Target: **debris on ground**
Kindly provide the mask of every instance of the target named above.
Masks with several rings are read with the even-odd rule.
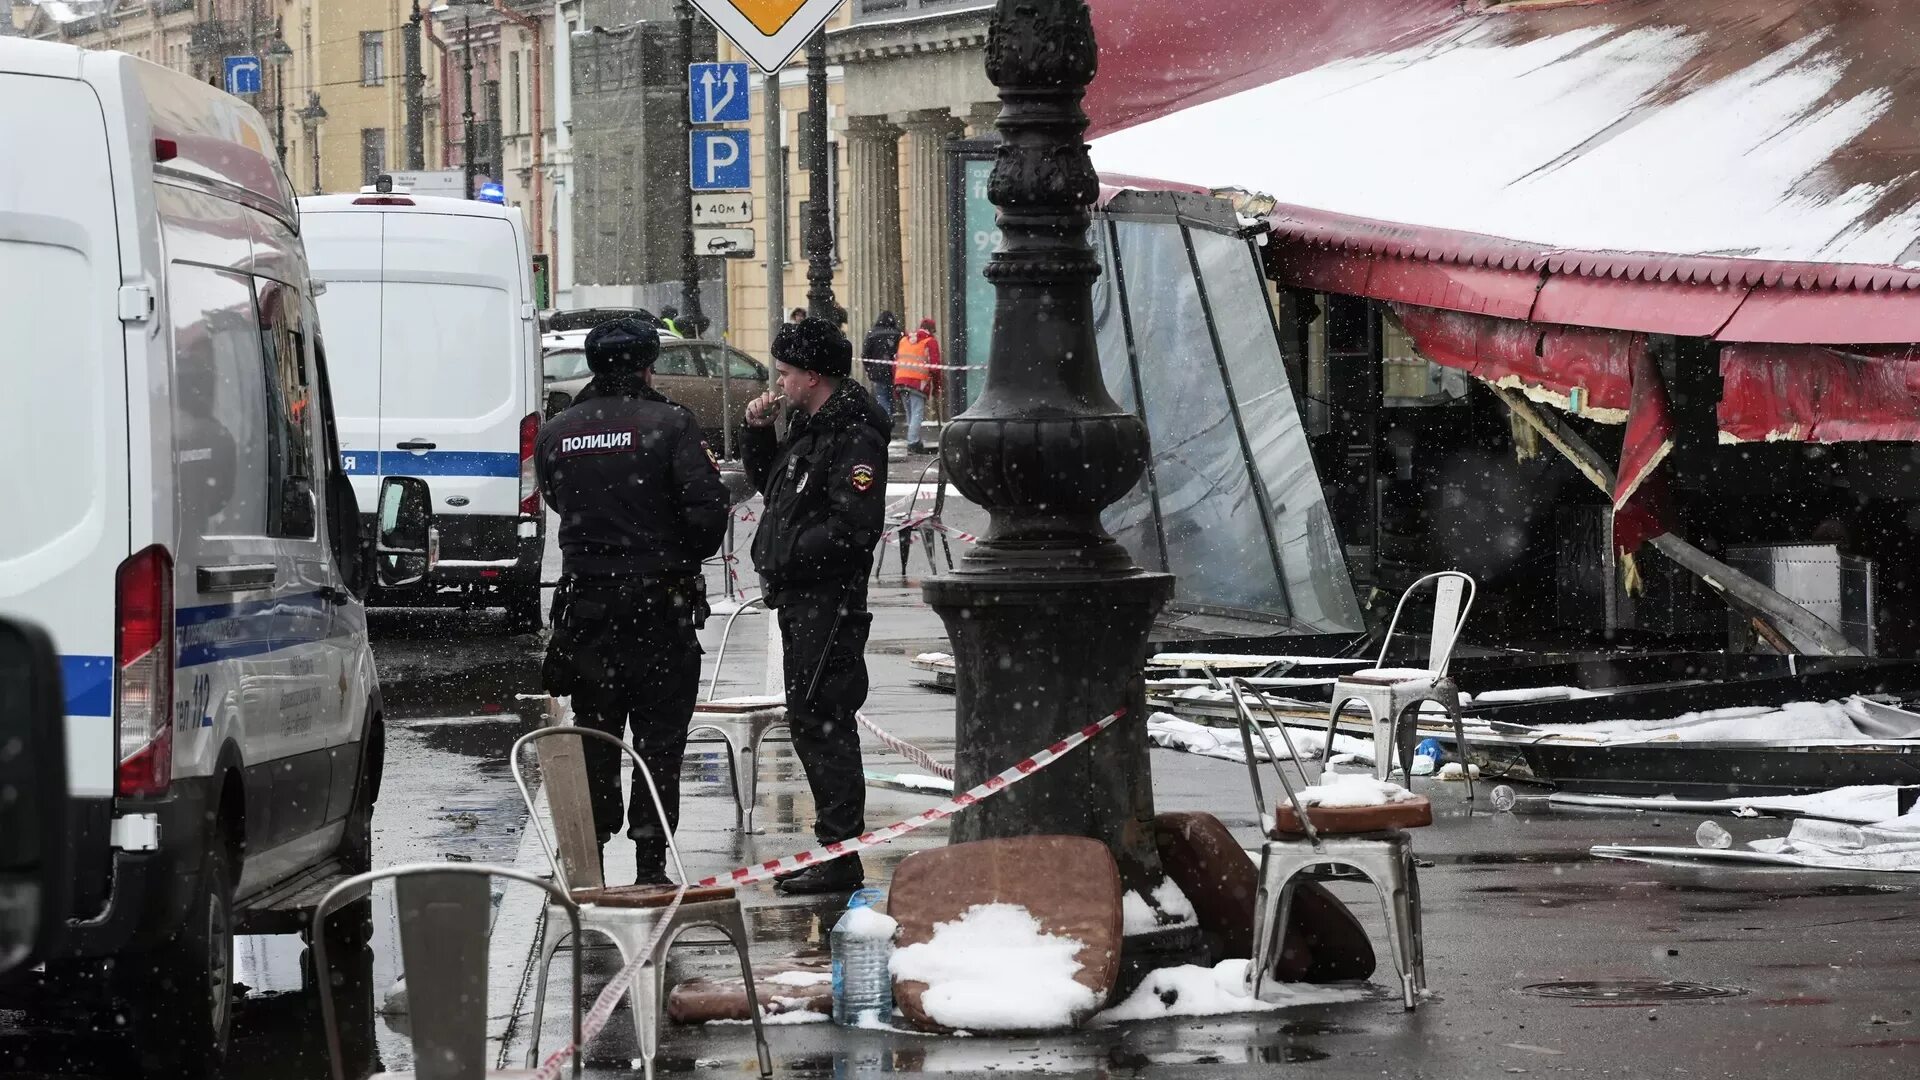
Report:
[[[1278,1001],[1264,1001],[1253,997],[1246,991],[1248,960],[1231,958],[1209,968],[1189,964],[1152,971],[1126,1001],[1096,1015],[1090,1023],[1095,1026],[1177,1017],[1194,1017],[1273,1011],[1289,1007],[1364,1000],[1371,992],[1364,987],[1312,985],[1299,983],[1271,983]]]
[[[1719,861],[1830,870],[1920,873],[1920,809],[1878,823],[1865,825],[1807,817],[1794,820],[1787,836],[1750,841],[1746,849],[1698,847],[1693,848],[1601,845],[1591,849],[1595,856],[1650,861]]]
[[[1246,756],[1238,728],[1211,727],[1185,720],[1165,711],[1150,714],[1147,727],[1148,739],[1158,747],[1244,764]],[[1318,759],[1325,755],[1326,730],[1289,727],[1286,733],[1299,753],[1309,759]],[[1346,735],[1335,735],[1334,752],[1370,762],[1373,757],[1373,742]],[[1288,742],[1278,727],[1264,728],[1268,742],[1281,760],[1288,760]],[[1265,747],[1257,738],[1254,747],[1257,760],[1269,760]]]

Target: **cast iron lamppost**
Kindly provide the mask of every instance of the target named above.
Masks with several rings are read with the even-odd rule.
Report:
[[[1171,576],[1143,571],[1101,525],[1100,512],[1134,486],[1146,464],[1149,436],[1140,418],[1119,408],[1103,384],[1095,341],[1091,290],[1100,268],[1086,237],[1099,183],[1082,138],[1088,121],[1079,104],[1098,64],[1090,13],[1084,0],[998,0],[989,31],[985,66],[1002,99],[997,157],[988,188],[1005,241],[984,271],[997,295],[985,389],[973,407],[949,424],[940,447],[951,482],[992,515],[988,533],[951,574],[924,584],[924,595],[946,624],[957,657],[956,788],[969,788],[1040,748],[1124,706],[1127,715],[1074,754],[1018,786],[957,816],[952,842],[1031,834],[1069,834],[1098,838],[1113,850],[1126,889],[1149,894],[1163,879],[1153,831],[1153,801],[1144,712],[1143,670],[1152,618],[1173,592]],[[1176,929],[1127,939],[1130,965],[1155,967],[1198,950],[1197,932]]]
[[[284,67],[293,55],[293,51],[276,28],[276,35],[264,51],[264,60],[274,73],[275,131],[277,157],[284,165],[286,154],[284,89]]]
[[[675,186],[679,194],[682,228],[681,265],[681,320],[696,338],[702,335],[705,321],[701,307],[699,266],[694,239],[689,171],[691,167],[690,118],[685,108],[675,111],[679,129],[678,144],[685,149],[683,159],[688,162],[686,169],[672,170],[679,180]],[[681,73],[689,75],[693,61],[694,11],[690,0],[678,0],[676,7],[679,64]],[[689,80],[689,101],[693,89]]]
[[[476,198],[476,162],[475,158],[476,128],[472,97],[473,83],[473,47],[471,13],[473,7],[486,5],[487,0],[449,0],[450,4],[463,7],[463,125],[463,165],[466,199]]]
[[[808,309],[811,316],[834,322],[836,304],[833,288],[833,240],[827,120],[828,104],[827,51],[824,27],[815,33],[807,47],[808,112],[805,144],[809,149],[809,219],[805,225],[808,255]]]
[[[418,0],[413,0],[410,17],[403,33],[404,58],[406,65],[406,93],[405,136],[406,168],[412,171],[420,171],[425,169],[424,142],[424,94],[425,74],[423,70],[422,29],[423,17]]]
[[[309,91],[308,105],[299,111],[298,115],[306,132],[312,152],[311,170],[312,194],[318,195],[323,193],[320,149],[319,127],[327,120],[328,115],[316,91]]]

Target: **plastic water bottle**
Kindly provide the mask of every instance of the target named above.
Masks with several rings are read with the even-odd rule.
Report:
[[[842,1026],[858,1026],[864,1014],[872,1013],[881,1024],[890,1022],[893,1010],[892,983],[889,964],[896,921],[873,908],[885,895],[877,888],[857,890],[849,899],[846,910],[831,931],[833,1021]]]
[[[1709,849],[1727,849],[1732,846],[1733,838],[1729,832],[1716,822],[1710,820],[1701,822],[1696,831],[1695,836],[1698,846]]]
[[[1490,798],[1495,811],[1503,813],[1510,812],[1514,809],[1518,801],[1517,793],[1511,786],[1503,784],[1494,787],[1490,793]]]

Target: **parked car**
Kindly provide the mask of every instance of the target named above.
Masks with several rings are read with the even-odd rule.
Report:
[[[525,225],[519,208],[379,190],[300,199],[302,230],[315,276],[328,283],[318,308],[332,347],[343,439],[342,456],[363,505],[371,505],[382,476],[431,476],[437,507],[439,557],[422,580],[402,590],[380,589],[373,600],[397,604],[482,603],[505,607],[517,633],[538,630],[542,620],[540,579],[545,523],[531,461],[541,415],[536,314]]]
[[[373,568],[355,492],[341,465],[327,362],[291,184],[273,153],[272,130],[250,105],[207,84],[121,53],[0,36],[0,147],[32,147],[41,166],[0,168],[0,417],[0,502],[10,513],[0,533],[0,615],[41,625],[58,653],[65,708],[65,752],[36,766],[67,776],[65,933],[46,961],[61,983],[108,987],[114,1005],[98,1024],[144,1058],[135,1074],[217,1075],[231,1029],[235,935],[299,930],[321,884],[367,867],[382,758],[381,697],[362,604]]]
[[[737,434],[746,402],[766,391],[769,381],[767,365],[722,342],[677,338],[663,332],[661,356],[655,366],[655,387],[668,398],[693,410],[711,446],[718,451],[723,444],[723,424],[729,421]],[[591,378],[584,352],[585,331],[548,333],[543,340],[548,417],[568,407]],[[720,374],[723,364],[728,374],[724,397]]]

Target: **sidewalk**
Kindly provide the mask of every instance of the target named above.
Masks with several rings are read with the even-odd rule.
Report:
[[[1592,843],[1686,843],[1696,821],[1685,816],[1607,812],[1491,815],[1484,785],[1477,810],[1469,817],[1461,784],[1419,778],[1415,789],[1434,798],[1438,821],[1418,834],[1432,999],[1409,1015],[1384,990],[1371,1000],[1253,1015],[1164,1021],[1043,1038],[945,1038],[840,1029],[828,1023],[768,1027],[777,1073],[783,1077],[867,1076],[887,1072],[1185,1077],[1272,1076],[1280,1064],[1306,1065],[1329,1077],[1479,1077],[1528,1074],[1810,1077],[1911,1075],[1920,1065],[1920,1027],[1912,985],[1920,966],[1920,929],[1912,918],[1914,894],[1905,877],[1669,868],[1593,859]],[[719,744],[691,747],[683,789],[682,854],[696,877],[810,847],[813,806],[797,761],[784,742],[771,744],[761,763],[759,834],[738,835]],[[895,573],[874,589],[868,714],[893,732],[951,761],[954,697],[916,686],[915,653],[945,649],[940,621]],[[1157,749],[1151,757],[1159,810],[1200,809],[1215,813],[1250,847],[1259,840],[1243,766]],[[840,902],[785,898],[762,886],[742,889],[758,963],[820,944]],[[668,1026],[657,1065],[664,1075],[709,1068],[740,1076],[753,1074],[752,1030],[744,1025]],[[763,693],[768,616],[753,612],[739,618],[718,696]],[[625,1006],[588,1052],[591,1075],[627,1075],[638,1052]],[[869,883],[883,886],[907,853],[946,842],[938,823],[866,856]],[[668,980],[737,972],[730,950],[691,944],[674,951]],[[925,809],[935,798],[869,786],[868,823],[877,827]],[[564,1041],[567,957],[555,964],[543,1048]],[[499,1063],[518,1068],[527,1047],[525,980]],[[1337,885],[1371,931],[1383,966],[1388,965],[1378,910],[1368,893]],[[1624,999],[1577,997],[1581,980],[1634,980],[1647,985]],[[589,1001],[618,965],[610,948],[587,951]],[[918,771],[868,739],[867,768],[884,773]],[[1769,833],[1778,823],[1729,821],[1738,842]],[[615,846],[608,876],[631,874],[630,854]],[[715,618],[705,635],[711,666],[724,618]]]

